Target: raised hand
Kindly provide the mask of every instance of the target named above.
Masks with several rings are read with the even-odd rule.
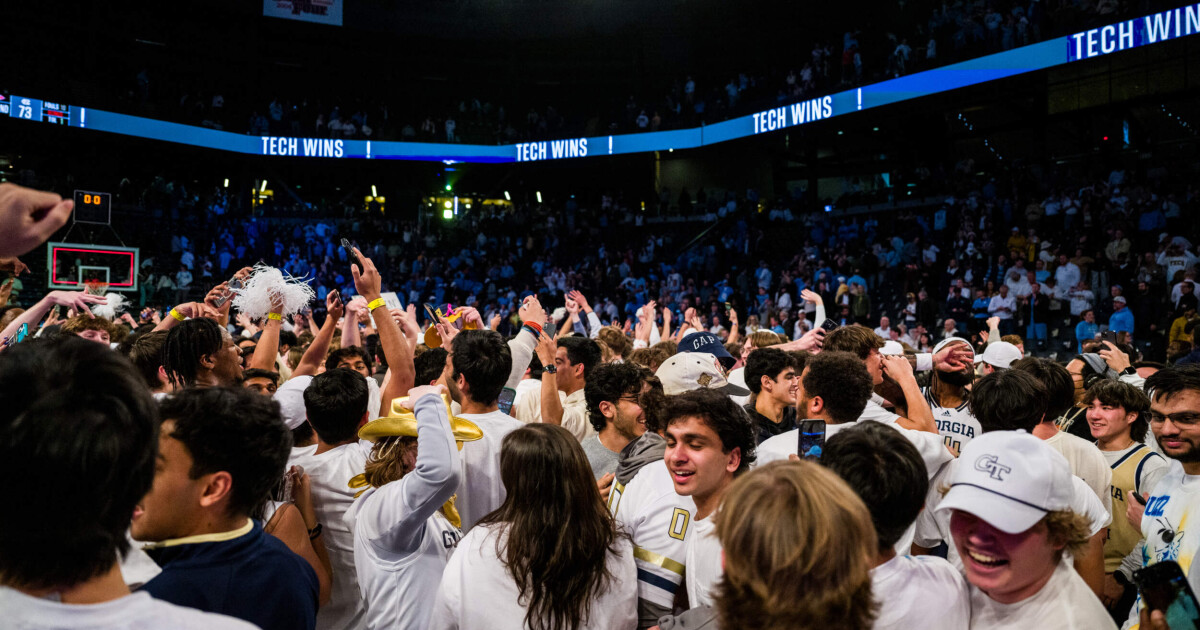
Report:
[[[340,296],[337,290],[332,290],[328,292],[326,299],[326,309],[328,317],[332,317],[335,323],[341,318],[345,311],[345,307],[342,303]]]
[[[8,183],[0,184],[0,257],[13,257],[21,255],[33,249],[47,240],[65,224],[73,208],[73,200],[65,200],[55,193],[38,191]]]
[[[356,264],[351,264],[351,271],[355,286],[357,292],[369,302],[380,298],[382,279],[374,264],[369,258],[365,257],[356,246],[353,250],[355,254],[362,263],[363,270]]]
[[[568,298],[578,304],[579,307],[586,313],[592,310],[585,296],[579,290],[573,290],[568,293]]]
[[[518,311],[518,315],[523,322],[532,322],[540,326],[544,326],[547,321],[547,314],[536,296],[531,295],[526,297]]]
[[[56,305],[66,307],[80,313],[86,314],[89,318],[93,316],[88,305],[107,303],[104,296],[88,294],[84,291],[75,292],[71,291],[59,291],[51,291],[46,298]]]

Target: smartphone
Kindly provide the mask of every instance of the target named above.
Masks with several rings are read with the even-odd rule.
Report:
[[[723,304],[725,313],[729,313],[729,312],[732,308],[732,306],[730,302],[726,302]]]
[[[834,330],[839,327],[838,323],[830,318],[826,318],[820,327],[826,331],[826,332],[830,332]]]
[[[361,261],[354,252],[354,246],[347,238],[341,238],[341,246],[346,252],[352,264],[357,265],[360,272],[364,271],[364,268]]]
[[[1115,345],[1117,344],[1117,334],[1112,331],[1105,331],[1098,336],[1101,341],[1106,341]]]
[[[440,323],[441,320],[433,309],[432,306],[427,303],[423,303],[423,307],[426,313],[432,324]]]
[[[1150,565],[1134,572],[1134,581],[1146,605],[1152,610],[1163,611],[1170,629],[1200,629],[1200,604],[1177,563],[1173,561],[1165,561]]]
[[[218,309],[221,307],[234,296],[234,291],[244,288],[244,284],[240,279],[236,277],[228,281],[228,291],[222,296],[213,301]]]
[[[552,322],[548,322],[543,328],[543,333],[550,337],[554,338],[556,334],[557,330],[556,324]]]
[[[502,413],[511,415],[511,410],[515,401],[516,392],[514,388],[504,387],[499,394],[498,403],[500,412]]]
[[[799,422],[798,448],[797,453],[801,458],[809,460],[819,460],[822,454],[826,432],[826,421],[815,419],[806,419]]]

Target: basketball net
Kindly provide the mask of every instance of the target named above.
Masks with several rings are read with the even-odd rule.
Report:
[[[85,292],[90,295],[94,295],[105,296],[109,287],[109,283],[96,280],[84,281]]]

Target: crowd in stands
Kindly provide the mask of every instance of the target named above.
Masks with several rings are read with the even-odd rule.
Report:
[[[1022,46],[1150,12],[1152,2],[1055,2],[1005,0],[989,2],[919,3],[898,11],[884,28],[849,28],[838,41],[826,40],[797,43],[795,57],[775,69],[749,68],[727,77],[701,69],[676,77],[657,94],[613,94],[598,111],[582,105],[510,102],[483,93],[447,97],[448,105],[413,108],[413,99],[390,100],[375,93],[358,97],[318,98],[310,92],[268,92],[269,96],[233,94],[232,90],[205,89],[141,68],[132,73],[127,106],[151,115],[224,130],[257,135],[488,144],[693,127],[844,89]]]
[[[1042,252],[1058,253],[1034,239],[1110,231],[1102,255],[1077,273],[1116,277],[1133,253],[1144,269],[1181,259],[1181,279],[1190,272],[1186,244],[1173,241],[1172,181],[1115,169],[1083,189],[1061,184],[1022,211],[1029,227],[994,246],[988,222],[1018,211],[994,185],[904,221],[930,233],[892,243],[877,267],[854,267],[827,301],[822,269],[799,295],[820,323],[792,339],[767,327],[740,326],[733,307],[725,335],[721,300],[741,298],[769,322],[794,285],[790,262],[776,279],[767,260],[746,269],[754,281],[705,303],[671,296],[685,281],[651,253],[614,254],[623,292],[650,291],[625,324],[596,310],[570,274],[542,259],[544,286],[512,294],[513,317],[459,304],[422,325],[414,305],[397,309],[385,296],[438,262],[437,278],[460,267],[424,254],[420,271],[382,273],[408,259],[372,247],[328,255],[322,275],[346,274],[350,284],[327,286],[314,314],[302,282],[239,258],[200,282],[201,301],[184,288],[168,312],[120,308],[90,291],[52,291],[25,310],[5,306],[0,361],[0,473],[10,481],[11,518],[0,521],[0,604],[17,628],[475,628],[1076,628],[1168,628],[1165,606],[1145,595],[1156,564],[1190,582],[1198,543],[1185,534],[1200,487],[1200,366],[1142,361],[1137,323],[1119,317],[1130,301],[1114,295],[1107,336],[1057,340],[1078,347],[1055,360],[1037,355]],[[933,347],[901,341],[861,303],[870,289],[949,281],[948,307],[962,297],[959,281],[999,284],[971,338],[947,317]],[[64,226],[73,205],[53,194],[0,183],[0,264],[17,277],[29,272],[20,259]],[[740,241],[712,246],[717,265],[768,245],[750,224],[787,220],[786,208],[747,218],[735,199],[726,216]],[[857,227],[868,244],[878,226],[821,223],[811,224],[796,276],[804,274],[806,250]],[[1028,339],[1013,339],[1005,305],[1023,278],[1030,292],[1011,314],[1028,312]],[[960,264],[923,263],[947,229]],[[914,294],[894,317],[941,317]],[[582,214],[562,216],[563,238],[591,225]],[[267,231],[275,265],[299,264]],[[656,307],[655,295],[686,309],[679,323]],[[178,235],[181,271],[202,263]],[[1195,315],[1195,298],[1181,290],[1184,329]],[[992,279],[970,261],[972,248],[1001,274]],[[595,256],[596,283],[610,279],[604,255]],[[1137,222],[1128,240],[1113,214]],[[1052,274],[1080,266],[1063,253]],[[542,306],[562,294],[561,315]],[[1035,265],[1025,276],[1011,274],[1026,259]]]

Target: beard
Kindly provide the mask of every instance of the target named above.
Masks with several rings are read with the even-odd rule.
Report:
[[[960,387],[963,387],[972,383],[974,379],[973,369],[968,368],[963,370],[947,372],[945,371],[938,371],[937,374],[938,379],[947,384]]]
[[[1163,447],[1161,439],[1156,436],[1160,447],[1165,455],[1170,458],[1185,464],[1200,462],[1200,450],[1194,442],[1181,436],[1176,438],[1185,445],[1185,449],[1181,452],[1172,452]]]

